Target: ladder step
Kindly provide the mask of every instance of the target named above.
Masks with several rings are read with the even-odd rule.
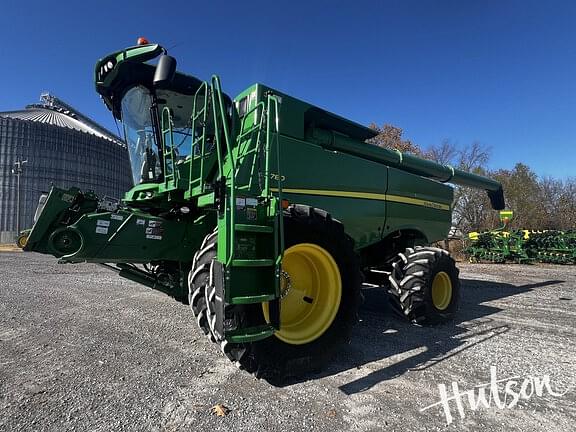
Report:
[[[274,260],[270,259],[236,259],[232,261],[232,266],[243,267],[268,267],[274,265]]]
[[[266,338],[274,334],[275,330],[271,325],[263,325],[236,330],[226,333],[226,338],[229,342],[236,343],[240,343],[256,341]]]
[[[273,227],[264,225],[260,225],[240,224],[235,224],[236,231],[248,232],[267,233],[273,233],[274,230]]]
[[[276,299],[276,296],[273,294],[263,294],[265,295],[248,296],[244,296],[232,297],[230,300],[230,304],[250,304],[266,302]]]

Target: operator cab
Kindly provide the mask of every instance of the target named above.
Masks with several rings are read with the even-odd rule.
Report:
[[[161,67],[166,51],[158,45],[149,44],[136,46],[111,55],[99,61],[96,66],[96,89],[116,119],[120,120],[123,124],[125,138],[128,149],[134,184],[161,182],[168,173],[164,173],[163,152],[166,146],[167,125],[163,125],[163,111],[169,109],[172,126],[173,137],[171,142],[174,150],[174,163],[178,164],[199,154],[198,148],[193,148],[192,144],[202,131],[198,127],[192,131],[192,117],[195,101],[197,106],[196,111],[206,102],[209,114],[206,121],[206,152],[213,151],[215,130],[213,117],[210,113],[210,97],[206,98],[202,88],[203,82],[194,77],[180,73],[175,71],[175,60],[170,58],[173,62],[169,77],[158,83],[158,71]],[[232,102],[228,95],[224,95],[225,112],[231,116]],[[146,62],[161,55],[158,65]],[[164,116],[165,124],[168,116]]]

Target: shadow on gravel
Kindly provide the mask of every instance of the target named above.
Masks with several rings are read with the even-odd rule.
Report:
[[[346,395],[363,392],[382,382],[411,371],[424,370],[479,344],[483,343],[508,331],[509,326],[493,320],[489,316],[503,309],[482,303],[523,293],[546,286],[559,284],[564,281],[554,280],[537,283],[517,286],[510,284],[468,279],[461,279],[461,288],[462,302],[456,320],[440,325],[425,327],[415,326],[396,317],[389,306],[387,297],[383,289],[364,289],[365,301],[360,311],[360,322],[354,333],[352,343],[321,373],[302,377],[296,381],[286,382],[285,385],[331,375],[353,369],[362,370],[364,365],[388,358],[390,364],[380,369],[370,371],[370,366],[363,368],[368,372],[363,376],[339,387]]]

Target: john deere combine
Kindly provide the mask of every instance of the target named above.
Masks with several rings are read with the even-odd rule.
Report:
[[[576,264],[576,231],[540,230],[509,230],[509,224],[513,217],[513,211],[500,211],[500,218],[503,226],[494,230],[482,232],[472,232],[468,234],[469,244],[466,250],[472,262],[489,262],[500,263],[509,262],[524,263],[539,262],[559,264]]]
[[[318,367],[348,341],[360,301],[363,276],[371,283],[385,286],[396,309],[409,320],[420,323],[438,323],[453,316],[458,304],[459,290],[458,271],[451,257],[443,250],[425,246],[445,237],[450,227],[453,189],[444,182],[486,189],[496,210],[505,207],[501,185],[490,179],[365,143],[376,132],[261,84],[252,85],[233,99],[223,93],[217,75],[205,82],[176,71],[176,62],[161,46],[145,42],[107,56],[96,64],[95,88],[115,118],[122,121],[130,154],[134,184],[117,208],[111,208],[89,192],[53,188],[39,210],[38,217],[28,237],[25,249],[54,255],[64,263],[90,262],[103,264],[121,276],[166,293],[189,304],[201,329],[242,369],[270,378],[298,374]]]

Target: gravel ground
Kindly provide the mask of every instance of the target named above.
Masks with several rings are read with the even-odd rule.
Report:
[[[107,431],[116,430],[267,431],[414,431],[437,430],[464,431],[573,431],[576,418],[576,267],[460,264],[463,300],[457,321],[431,328],[415,327],[393,318],[382,290],[368,290],[353,341],[323,373],[278,388],[234,368],[196,328],[188,308],[159,293],[120,278],[105,269],[92,265],[57,265],[54,259],[40,255],[4,252],[0,258],[0,430],[52,430]],[[494,396],[487,406],[473,410],[465,396],[460,416],[455,400],[448,403],[452,424],[441,405],[421,410],[440,401],[440,384],[446,384],[449,393],[455,381],[461,390],[482,390],[476,386],[490,381],[490,366],[496,367],[497,379],[515,378],[517,394],[524,384],[524,397],[513,407],[511,392],[503,409],[498,407]],[[532,381],[549,375],[551,386],[529,396]],[[218,402],[231,409],[227,416],[217,417],[210,409]],[[501,400],[507,382],[500,382]]]

